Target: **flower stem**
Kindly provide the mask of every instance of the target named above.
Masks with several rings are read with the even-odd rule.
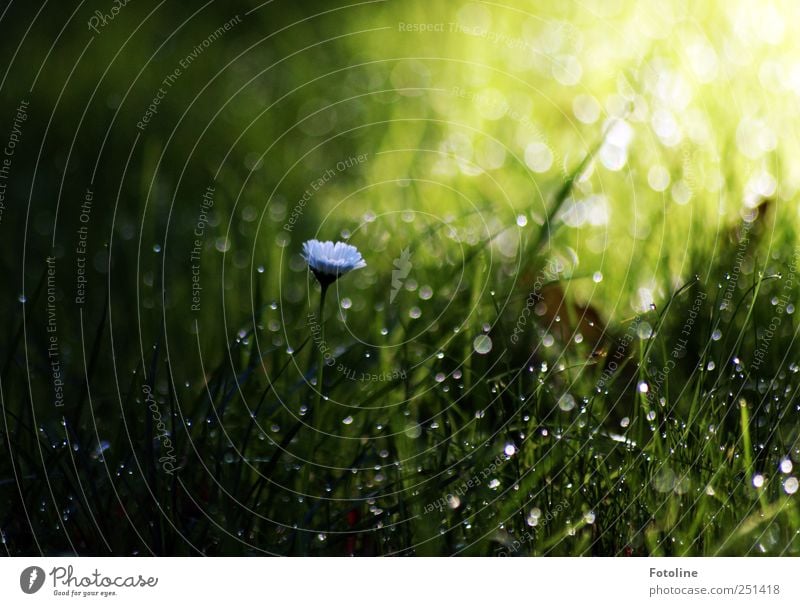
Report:
[[[321,284],[321,290],[318,315],[320,328],[319,335],[320,340],[317,347],[319,352],[317,368],[316,386],[317,396],[317,408],[321,406],[323,385],[323,374],[325,363],[325,359],[324,352],[326,352],[324,322],[324,306],[328,285],[326,284]]]

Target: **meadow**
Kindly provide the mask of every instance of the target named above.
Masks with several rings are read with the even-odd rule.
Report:
[[[537,2],[374,1],[351,3],[238,1],[197,5],[98,2],[7,6],[3,11],[0,147],[0,257],[4,279],[0,341],[0,542],[7,555],[326,555],[601,556],[800,555],[800,379],[798,237],[800,47],[790,28],[800,9],[787,1]],[[352,244],[366,263],[324,284],[311,268],[302,245],[312,239]]]

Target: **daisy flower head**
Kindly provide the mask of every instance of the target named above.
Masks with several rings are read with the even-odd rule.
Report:
[[[365,267],[366,263],[355,246],[342,242],[320,241],[313,239],[304,243],[302,256],[322,286],[327,286],[343,275],[353,270]]]

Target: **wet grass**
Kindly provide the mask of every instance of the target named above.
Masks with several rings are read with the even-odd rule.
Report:
[[[408,286],[400,296],[412,303],[431,303],[415,321],[363,292],[346,290],[358,274],[344,277],[330,293],[338,308],[326,318],[328,340],[337,362],[327,370],[318,403],[317,352],[299,309],[288,311],[277,301],[258,306],[254,324],[242,320],[220,363],[208,369],[204,383],[181,382],[162,344],[153,346],[147,367],[135,369],[121,389],[120,424],[93,409],[100,380],[90,377],[85,403],[49,425],[36,418],[26,397],[3,400],[14,473],[3,482],[21,489],[2,527],[8,552],[272,554],[669,555],[798,554],[797,464],[800,453],[797,418],[798,350],[795,340],[796,260],[792,255],[765,255],[762,236],[776,219],[765,210],[732,229],[718,262],[645,310],[614,326],[602,326],[602,336],[589,348],[581,338],[566,270],[545,287],[561,287],[561,308],[554,317],[536,306],[516,347],[507,339],[530,294],[523,274],[487,279],[495,289],[475,293],[474,280],[455,282],[454,270],[433,269],[437,283]],[[464,273],[486,274],[492,238],[469,247]],[[293,316],[288,347],[269,347],[270,322]],[[384,347],[359,343],[353,335],[386,327]],[[102,316],[87,352],[99,352],[107,326]],[[373,312],[342,310],[345,294],[360,298],[345,307],[362,305]],[[163,419],[169,439],[168,449],[155,421]],[[542,237],[523,238],[523,246],[535,247]],[[429,317],[436,319],[421,332],[414,327]],[[425,286],[446,297],[419,295]],[[310,304],[314,304],[314,281],[309,277]]]

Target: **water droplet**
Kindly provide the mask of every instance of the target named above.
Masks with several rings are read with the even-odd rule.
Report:
[[[643,381],[638,384],[638,391],[641,393],[648,393],[649,389],[649,385],[645,382]]]
[[[94,459],[102,459],[102,454],[111,448],[110,442],[105,440],[101,440],[97,445],[90,456]]]
[[[785,480],[783,487],[785,492],[790,495],[795,494],[798,490],[799,485],[797,477],[790,477]]]
[[[715,329],[712,333],[710,338],[714,341],[718,341],[722,338],[722,333],[719,329]]]
[[[354,419],[353,418],[352,416],[346,416],[342,421],[343,424],[348,425],[352,424]]]
[[[352,306],[352,300],[346,297],[341,299],[340,304],[340,305],[342,309],[350,309]]]
[[[558,406],[562,411],[566,412],[570,411],[574,408],[576,403],[574,398],[571,394],[565,393],[559,398],[558,402]]]
[[[153,247],[153,251],[156,253],[160,253],[162,249],[160,245],[158,244],[154,244]]]
[[[764,480],[765,482],[764,476],[761,474],[755,474],[752,479],[752,483],[755,488],[761,488],[764,484]]]
[[[528,222],[527,217],[523,214],[521,214],[517,216],[516,222],[519,227],[524,227],[526,226]]]
[[[479,335],[474,339],[473,344],[474,351],[479,354],[483,355],[487,354],[491,351],[492,347],[492,341],[490,337],[486,335]]]
[[[656,473],[652,480],[652,485],[655,490],[662,493],[670,492],[675,488],[676,480],[675,472],[668,467],[662,467],[661,470]]]
[[[602,272],[598,271],[595,271],[593,275],[593,282],[598,283],[599,283],[603,280],[603,276]]]
[[[504,448],[504,452],[506,456],[510,457],[514,455],[515,454],[517,450],[514,444],[508,443],[507,443]]]
[[[780,468],[781,472],[787,474],[792,472],[793,468],[793,462],[787,458],[782,460],[780,464]]]
[[[418,424],[412,423],[406,426],[405,435],[410,438],[414,439],[419,438],[422,433],[422,427]]]

